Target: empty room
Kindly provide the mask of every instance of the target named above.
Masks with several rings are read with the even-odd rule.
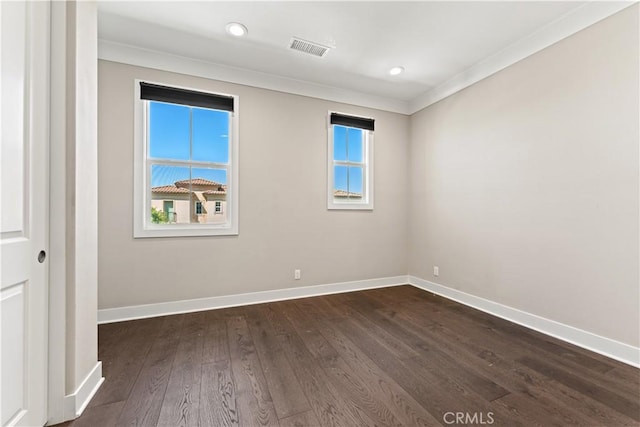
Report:
[[[6,426],[495,426],[640,426],[640,6],[637,2],[561,1],[0,1],[1,259],[1,425]]]

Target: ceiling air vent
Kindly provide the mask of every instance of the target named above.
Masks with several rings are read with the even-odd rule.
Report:
[[[324,57],[331,48],[314,42],[307,41],[296,37],[293,37],[290,42],[289,47],[291,49],[305,53],[320,57]]]

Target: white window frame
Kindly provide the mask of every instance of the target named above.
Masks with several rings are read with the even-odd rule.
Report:
[[[374,210],[374,132],[365,129],[361,129],[363,133],[363,164],[358,164],[358,166],[363,166],[363,196],[361,200],[348,199],[342,200],[337,200],[334,196],[334,185],[335,181],[334,170],[334,166],[345,166],[354,165],[353,162],[343,161],[334,161],[334,125],[331,124],[331,114],[334,113],[357,117],[368,118],[348,113],[333,111],[329,111],[327,117],[328,134],[327,165],[327,209],[332,210]]]
[[[205,236],[238,235],[239,231],[238,217],[239,205],[239,98],[235,95],[216,93],[200,88],[193,88],[146,80],[136,79],[134,83],[134,170],[133,221],[134,227],[133,234],[134,238],[168,237]],[[229,136],[229,157],[227,165],[227,217],[228,221],[224,224],[197,223],[179,224],[152,224],[151,219],[151,188],[149,184],[151,180],[147,156],[148,150],[147,131],[148,101],[140,99],[140,84],[142,82],[189,90],[234,97],[234,111],[230,113]],[[178,164],[188,163],[194,166],[201,166],[210,167],[209,163],[203,164],[196,161],[176,162]]]

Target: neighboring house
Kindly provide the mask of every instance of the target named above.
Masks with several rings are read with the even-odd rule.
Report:
[[[194,178],[190,180],[177,181],[172,185],[160,186],[151,188],[151,207],[164,213],[169,223],[223,223],[227,221],[226,190],[226,185],[201,178]]]

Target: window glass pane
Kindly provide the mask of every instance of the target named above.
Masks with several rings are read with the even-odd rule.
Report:
[[[183,167],[160,165],[151,165],[151,222],[155,224],[184,223],[189,223],[190,214],[189,201],[189,167]]]
[[[152,158],[161,158],[181,160],[189,160],[190,152],[190,108],[186,106],[156,102],[149,102],[149,122],[148,126],[149,144],[149,156]]]
[[[203,168],[192,168],[192,176],[191,197],[194,204],[194,214],[190,221],[194,223],[223,224],[227,222],[227,171],[223,169]],[[196,208],[199,202],[201,205],[200,211]],[[219,210],[216,209],[219,203]]]
[[[355,162],[363,162],[363,131],[360,129],[352,128],[348,128],[348,160]]]
[[[199,108],[192,108],[192,160],[221,163],[228,163],[229,131],[229,112]]]
[[[347,140],[346,142],[347,134],[347,128],[342,126],[334,125],[334,160],[345,161],[347,160]]]
[[[157,187],[174,185],[175,182],[183,180],[188,180],[190,176],[189,167],[185,166],[172,166],[155,164],[151,166],[151,185],[152,189]]]
[[[348,175],[348,167],[344,166],[334,166],[334,197],[346,196],[348,189],[348,183],[347,179]]]
[[[362,199],[363,193],[363,167],[350,167],[348,172],[349,176],[349,198],[354,199]]]

